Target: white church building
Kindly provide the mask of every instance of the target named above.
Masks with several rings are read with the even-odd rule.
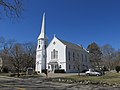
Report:
[[[42,70],[46,69],[51,72],[54,72],[56,70],[63,70],[67,73],[72,73],[77,72],[81,71],[80,72],[89,68],[90,66],[90,62],[88,58],[88,54],[89,54],[87,50],[80,45],[74,44],[70,42],[65,41],[58,38],[54,35],[54,36],[51,42],[48,45],[48,39],[46,35],[45,24],[45,14],[43,14],[43,18],[42,23],[41,32],[38,38],[38,42],[36,52],[36,64],[35,71],[36,71],[40,73],[42,72]]]

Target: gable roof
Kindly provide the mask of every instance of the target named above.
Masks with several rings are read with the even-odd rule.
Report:
[[[73,49],[85,51],[85,52],[89,53],[85,48],[80,45],[75,44],[64,40],[59,39],[59,38],[54,35],[54,37],[52,41],[51,42],[55,39],[59,40],[62,44],[66,45],[66,47]],[[49,46],[49,45],[48,44],[48,46]]]
[[[69,48],[78,49],[76,50],[80,49],[78,50],[83,49],[83,47],[73,43],[59,39],[61,42]]]

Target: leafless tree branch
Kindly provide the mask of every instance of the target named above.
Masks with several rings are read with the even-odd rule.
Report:
[[[19,18],[20,17],[23,10],[24,10],[23,7],[23,0],[0,0],[0,11],[1,9],[0,14],[4,14],[8,17],[13,18],[17,18],[15,17]]]

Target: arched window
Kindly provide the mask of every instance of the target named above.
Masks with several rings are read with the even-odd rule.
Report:
[[[54,49],[53,50],[52,52],[51,50],[51,59],[58,59],[58,51]]]
[[[48,69],[50,69],[50,66],[48,66]]]
[[[40,49],[40,44],[39,47]]]

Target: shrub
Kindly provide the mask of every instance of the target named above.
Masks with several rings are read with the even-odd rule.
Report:
[[[4,73],[8,73],[9,72],[8,67],[4,67],[2,71]]]
[[[59,69],[61,70],[55,70],[54,73],[65,73],[65,70],[63,69]]]
[[[42,72],[43,74],[44,72],[47,76],[47,69],[43,69]]]
[[[39,74],[35,71],[34,70],[34,75],[38,75]]]
[[[105,67],[103,67],[102,70],[105,71],[110,71]]]
[[[120,70],[120,66],[116,66],[115,70],[116,70],[118,74]]]
[[[17,75],[14,73],[10,73],[9,77],[10,76],[11,77],[15,77]]]
[[[82,71],[80,72],[82,73],[84,73],[89,70],[84,70]]]

